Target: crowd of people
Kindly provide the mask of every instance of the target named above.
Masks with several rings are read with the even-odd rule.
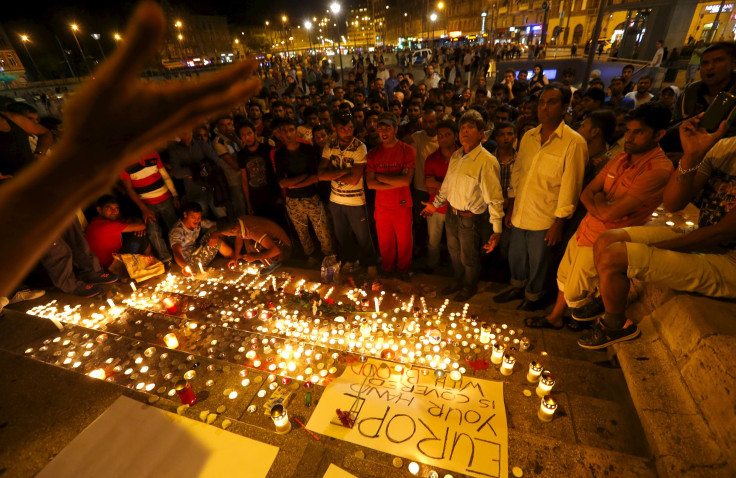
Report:
[[[652,93],[650,77],[643,75],[634,81],[630,64],[608,85],[594,78],[585,92],[576,88],[575,71],[565,70],[560,81],[548,81],[540,64],[531,72],[508,70],[491,86],[481,73],[469,89],[457,61],[467,62],[462,52],[425,65],[425,79],[416,82],[412,73],[387,70],[381,61],[368,78],[358,61],[340,85],[330,72],[315,70],[304,90],[287,71],[285,83],[267,75],[260,93],[227,113],[181,132],[162,149],[149,151],[120,173],[118,184],[57,239],[41,260],[53,284],[64,292],[90,297],[100,293],[100,285],[118,280],[108,269],[117,253],[151,254],[189,276],[221,255],[232,268],[240,261],[263,263],[268,274],[293,254],[303,256],[310,266],[318,267],[325,257],[337,256],[344,273],[413,281],[413,272],[441,272],[446,248],[452,277],[440,292],[464,303],[477,293],[480,275],[505,270],[510,287],[493,298],[498,303],[520,300],[518,310],[539,311],[554,303],[551,313],[526,318],[527,327],[587,329],[578,341],[582,347],[599,348],[638,336],[638,328],[624,315],[630,277],[716,297],[736,297],[736,212],[731,211],[736,195],[736,136],[725,122],[714,132],[703,129],[699,118],[719,91],[736,91],[736,45],[721,41],[701,51],[701,80],[692,83],[681,93],[674,85]],[[0,179],[5,183],[48,153],[64,133],[60,120],[41,117],[29,104],[7,101],[0,107]],[[675,212],[692,200],[701,208],[699,229],[684,234],[671,228],[643,227],[660,204]]]

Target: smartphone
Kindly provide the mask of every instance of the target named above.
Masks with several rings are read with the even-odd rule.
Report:
[[[729,120],[736,109],[736,96],[727,92],[720,92],[715,98],[704,114],[700,121],[700,125],[708,131],[713,132],[717,130],[721,122],[725,120]]]

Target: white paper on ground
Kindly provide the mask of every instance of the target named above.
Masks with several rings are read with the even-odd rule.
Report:
[[[127,397],[122,396],[89,426],[69,443],[39,474],[38,478],[88,478],[136,477],[217,478],[237,476],[252,478],[265,477],[279,451],[276,447],[140,403]]]
[[[356,476],[331,463],[327,470],[323,476],[323,478],[357,478]]]

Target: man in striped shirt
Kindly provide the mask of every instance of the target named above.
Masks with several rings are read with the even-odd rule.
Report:
[[[130,198],[140,209],[147,228],[147,235],[156,252],[156,256],[163,262],[167,264],[171,263],[172,257],[163,235],[161,222],[165,225],[166,229],[171,229],[178,219],[175,208],[178,208],[180,204],[177,192],[159,156],[156,152],[145,154],[138,162],[122,170],[120,177]]]

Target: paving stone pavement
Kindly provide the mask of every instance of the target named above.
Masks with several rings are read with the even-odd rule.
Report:
[[[278,446],[280,451],[269,477],[322,477],[331,462],[360,477],[390,477],[411,476],[405,465],[399,470],[392,465],[393,455],[327,437],[317,442],[296,427],[288,435],[277,435],[263,413],[246,413],[249,404],[259,403],[255,392],[266,385],[266,373],[251,368],[246,371],[254,383],[233,401],[222,393],[239,385],[243,361],[234,361],[217,346],[202,348],[201,342],[212,337],[207,331],[185,337],[181,320],[157,315],[117,322],[97,331],[80,324],[67,326],[60,332],[49,320],[21,313],[56,298],[59,304],[91,303],[105,306],[105,299],[82,301],[68,296],[50,294],[34,302],[18,304],[0,320],[0,382],[5,386],[0,398],[0,477],[33,476],[122,394],[168,411],[176,411],[180,404],[177,397],[156,390],[137,389],[131,385],[140,380],[161,380],[167,374],[189,366],[187,361],[199,364],[197,380],[214,377],[214,384],[198,403],[181,413],[198,421],[203,411],[227,407],[211,425],[220,427],[225,417],[234,423],[227,430]],[[482,284],[481,291],[469,301],[471,314],[478,314],[481,321],[507,324],[509,328],[522,329],[533,345],[528,351],[515,351],[520,366],[536,357],[556,376],[555,394],[560,405],[552,423],[543,423],[535,416],[540,402],[525,379],[526,370],[518,367],[510,377],[502,377],[494,367],[476,372],[475,377],[503,381],[509,433],[509,470],[518,467],[526,477],[657,477],[647,442],[621,370],[612,366],[605,352],[584,351],[575,344],[576,334],[566,330],[525,330],[522,320],[530,314],[514,310],[516,303],[497,305],[490,299],[504,285]],[[83,359],[78,367],[60,362],[60,355],[52,355],[67,340],[81,351],[104,330],[107,352],[134,355],[154,346],[158,355],[165,347],[161,336],[170,329],[182,338],[180,349],[166,351],[167,358],[152,363],[151,378],[135,378],[127,388],[121,381],[105,382],[88,377]],[[436,295],[446,278],[419,274],[408,284],[392,280],[383,280],[387,295],[396,290],[398,299],[408,300],[409,294],[426,295],[429,307],[438,307],[445,298]],[[306,422],[314,408],[304,407],[303,388],[299,388],[288,411]],[[287,268],[296,280],[319,281],[319,271]],[[319,400],[323,387],[317,384],[312,391],[315,403]],[[222,338],[238,338],[238,330],[224,330]],[[127,296],[129,287],[118,283],[114,288]],[[422,464],[419,475],[426,476],[433,469]],[[339,298],[349,287],[337,288],[332,297]],[[189,339],[195,348],[199,352],[188,355]],[[436,469],[440,477],[449,471]],[[531,398],[524,395],[525,389],[532,392]],[[256,377],[261,377],[260,385],[255,385]],[[121,295],[113,298],[120,305]]]

